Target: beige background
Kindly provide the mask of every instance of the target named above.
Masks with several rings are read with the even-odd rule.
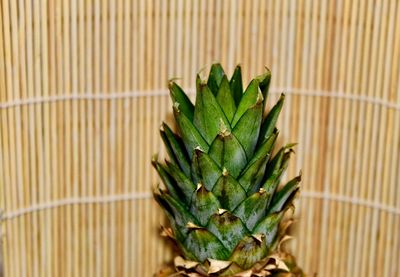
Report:
[[[179,76],[181,85],[191,91],[196,71],[219,60],[230,75],[237,62],[242,64],[246,80],[263,72],[263,67],[268,65],[273,75],[270,103],[274,102],[282,91],[287,93],[287,101],[279,124],[282,142],[298,141],[297,153],[290,166],[288,177],[293,176],[301,168],[303,172],[302,193],[295,214],[299,219],[293,231],[295,238],[289,245],[306,271],[323,276],[400,276],[400,43],[400,2],[396,0],[322,0],[247,1],[175,0],[130,1],[50,0],[2,0],[0,18],[0,204],[2,211],[2,235],[5,276],[150,276],[162,262],[172,255],[158,234],[162,219],[160,211],[151,198],[151,188],[158,180],[150,164],[151,155],[159,151],[164,154],[157,131],[162,120],[171,121],[170,103],[167,94],[167,79]]]

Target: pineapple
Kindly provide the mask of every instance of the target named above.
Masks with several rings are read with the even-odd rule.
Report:
[[[163,122],[160,133],[170,159],[161,164],[155,156],[152,161],[165,186],[165,189],[156,188],[153,196],[165,212],[170,222],[170,228],[163,228],[163,233],[174,241],[182,255],[175,258],[174,267],[165,270],[157,276],[302,276],[301,270],[297,267],[292,256],[280,250],[280,243],[286,239],[286,229],[292,221],[284,215],[292,206],[292,202],[299,189],[300,175],[294,178],[283,186],[279,187],[281,177],[287,167],[293,144],[288,144],[272,155],[278,132],[275,126],[284,101],[284,94],[265,117],[264,112],[271,76],[269,70],[252,80],[243,93],[241,70],[240,66],[236,67],[231,79],[229,81],[220,64],[213,64],[207,81],[203,81],[198,74],[196,81],[196,101],[194,106],[185,93],[176,83],[171,81],[169,85],[170,95],[172,99],[174,116],[179,132],[175,134],[168,125]]]

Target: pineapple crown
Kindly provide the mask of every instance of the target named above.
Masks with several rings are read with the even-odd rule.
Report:
[[[287,167],[293,144],[289,144],[283,147],[272,157],[272,152],[279,132],[275,126],[285,98],[284,94],[264,117],[264,110],[271,78],[270,70],[252,80],[243,93],[241,67],[237,66],[230,81],[220,64],[213,64],[207,82],[203,81],[197,74],[196,82],[196,101],[194,106],[185,93],[173,80],[169,85],[175,119],[179,132],[175,134],[167,124],[163,123],[160,133],[170,158],[162,164],[153,158],[153,164],[165,185],[165,189],[158,188],[153,195],[164,210],[172,227],[166,232],[176,243],[186,259],[202,263],[212,260],[228,261],[229,266],[224,271],[233,273],[233,268],[245,270],[266,257],[277,248],[285,233],[285,228],[280,223],[299,189],[300,176],[295,177],[279,189],[280,178]]]

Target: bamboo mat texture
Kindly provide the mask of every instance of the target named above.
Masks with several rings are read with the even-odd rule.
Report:
[[[297,220],[291,234],[296,238],[287,244],[307,273],[322,276],[400,276],[400,0],[270,0],[140,0],[69,0],[1,0],[0,5],[0,191],[2,260],[5,277],[34,276],[151,276],[161,264],[173,257],[170,248],[159,235],[160,225],[165,222],[161,210],[151,197],[152,188],[159,180],[150,163],[152,153],[166,154],[158,134],[161,121],[172,122],[171,105],[167,89],[168,78],[179,78],[178,83],[193,94],[196,72],[218,60],[231,75],[236,64],[241,63],[246,84],[252,76],[261,75],[266,65],[272,72],[269,107],[285,92],[287,101],[278,124],[281,143],[298,142],[296,154],[292,160],[286,178],[293,176],[301,169],[303,173],[302,190],[295,213]]]

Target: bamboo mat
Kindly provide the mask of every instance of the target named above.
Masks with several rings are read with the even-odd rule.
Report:
[[[302,193],[297,205],[293,240],[288,245],[306,272],[320,276],[400,276],[400,2],[396,0],[278,0],[274,1],[252,0],[150,0],[146,1],[34,0],[1,0],[0,9],[0,193],[2,252],[5,276],[151,276],[158,266],[172,256],[168,246],[159,235],[159,226],[165,221],[151,197],[151,187],[159,181],[150,165],[151,154],[158,152],[164,156],[158,133],[161,120],[172,121],[166,81],[176,76],[184,88],[192,91],[196,71],[219,60],[230,75],[236,63],[241,63],[247,81],[268,66],[273,75],[270,104],[284,91],[288,97],[279,125],[282,143],[295,141],[299,144],[287,176],[293,176],[301,168],[303,172]]]

